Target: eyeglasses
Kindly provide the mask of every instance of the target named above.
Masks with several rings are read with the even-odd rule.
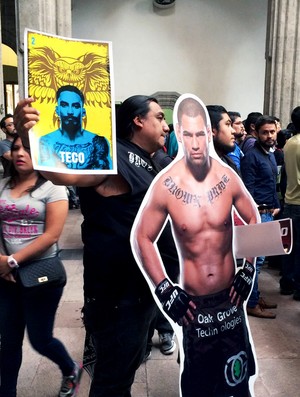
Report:
[[[241,125],[244,123],[241,121],[237,122],[233,122],[233,124],[240,125]]]

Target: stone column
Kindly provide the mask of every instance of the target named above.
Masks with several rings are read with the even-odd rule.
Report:
[[[45,33],[49,33],[71,38],[71,0],[32,0],[28,1],[20,0],[15,0],[16,6],[16,25],[18,64],[18,75],[20,94],[20,98],[24,97],[24,29],[27,28],[40,31]]]
[[[279,117],[282,123],[282,129],[290,122],[290,115],[293,108],[300,105],[300,4],[299,0],[269,0],[269,6],[267,30],[266,51],[266,67],[265,92],[264,113]]]

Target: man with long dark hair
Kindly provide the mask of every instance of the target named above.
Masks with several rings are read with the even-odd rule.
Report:
[[[163,146],[169,129],[162,110],[155,98],[142,95],[136,95],[125,100],[118,109],[116,122],[118,170],[118,175],[76,175],[42,172],[45,176],[57,184],[81,186],[79,193],[81,208],[84,218],[82,226],[82,237],[84,245],[84,320],[86,329],[91,336],[97,355],[89,397],[129,397],[136,370],[143,360],[145,353],[149,326],[155,312],[155,304],[147,284],[134,259],[130,244],[130,231],[141,202],[150,184],[160,169],[150,156]],[[39,112],[30,106],[33,99],[27,99],[20,102],[16,109],[15,116],[18,130],[27,146],[28,142],[28,131],[39,119]],[[178,267],[176,251],[169,228],[160,236],[166,260]]]

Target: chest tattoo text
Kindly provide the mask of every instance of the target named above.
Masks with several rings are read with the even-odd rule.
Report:
[[[201,206],[200,200],[201,196],[196,194],[191,193],[183,189],[175,183],[171,176],[168,176],[163,182],[166,187],[171,194],[178,200],[182,201],[184,204],[196,206],[200,208]],[[229,181],[228,175],[223,175],[220,181],[214,186],[206,192],[208,202],[211,204],[215,201],[214,200],[220,196],[226,188]]]
[[[190,204],[199,207],[201,207],[200,202],[200,195],[193,194],[186,191],[180,188],[173,180],[171,176],[169,176],[164,180],[164,184],[172,195],[177,199],[182,201],[185,204]]]
[[[227,175],[223,175],[220,181],[207,192],[207,196],[209,203],[213,203],[215,199],[219,197],[224,191],[225,190],[230,179],[229,179]]]

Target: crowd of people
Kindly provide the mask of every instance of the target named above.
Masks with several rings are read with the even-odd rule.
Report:
[[[58,255],[57,243],[67,211],[65,186],[75,187],[84,220],[82,226],[84,281],[83,323],[96,351],[89,397],[130,397],[136,370],[145,359],[150,357],[152,337],[155,327],[160,335],[162,354],[172,354],[176,349],[172,321],[183,327],[184,365],[181,381],[182,396],[249,396],[248,380],[256,372],[253,356],[247,333],[242,305],[247,300],[246,314],[264,319],[274,319],[277,305],[259,294],[259,273],[267,258],[260,257],[256,259],[248,257],[237,266],[231,247],[233,226],[246,223],[267,222],[284,216],[293,220],[293,248],[291,254],[280,258],[280,293],[300,301],[300,269],[297,260],[300,254],[300,106],[291,112],[291,123],[287,129],[281,129],[279,118],[252,111],[244,121],[238,111],[228,111],[221,105],[203,105],[198,100],[182,102],[178,110],[178,125],[168,126],[162,109],[155,98],[136,94],[125,100],[119,108],[116,117],[118,175],[80,175],[32,170],[28,132],[42,117],[34,106],[34,98],[20,100],[13,117],[10,113],[1,120],[1,128],[7,138],[0,142],[1,160],[5,171],[0,199],[37,201],[36,206],[43,204],[39,232],[16,249],[8,245],[8,252],[1,252],[0,263],[0,298],[1,316],[9,315],[12,302],[21,314],[1,322],[0,397],[16,397],[18,372],[21,364],[21,351],[24,328],[28,329],[30,340],[35,349],[55,362],[61,370],[63,381],[59,396],[75,396],[81,373],[80,365],[72,360],[62,344],[52,336],[53,321],[64,285],[55,286],[37,296],[25,290],[18,277],[17,269],[29,260],[47,256],[51,247],[51,256]],[[221,367],[228,358],[225,352],[217,348],[208,351],[192,337],[200,315],[212,318],[219,311],[231,311],[232,318],[241,318],[234,335],[223,337],[237,356],[241,349],[245,352],[245,370],[237,382],[229,384]],[[32,302],[40,304],[44,300],[49,306],[47,329],[37,335],[35,330],[39,307]],[[183,204],[174,191],[179,188],[192,202]],[[175,160],[178,143],[183,147],[183,160]],[[8,214],[1,218],[2,240],[7,238],[4,233]],[[146,195],[155,178],[155,183],[150,201]],[[218,188],[222,197],[222,207],[215,196]],[[213,142],[216,158],[209,151],[209,142]],[[130,239],[132,229],[135,235],[133,252]],[[7,368],[7,355],[15,357]],[[214,366],[216,356],[220,365],[217,371]],[[205,376],[200,377],[194,372],[200,369]],[[45,195],[45,200],[37,193],[40,188]],[[156,308],[161,304],[166,317]],[[18,344],[11,344],[15,332]],[[56,210],[61,214],[51,222]],[[136,221],[140,207],[144,211]],[[157,241],[158,251],[152,245]],[[211,330],[209,324],[203,332]],[[20,217],[19,222],[29,221]],[[235,210],[231,220],[232,206]]]

